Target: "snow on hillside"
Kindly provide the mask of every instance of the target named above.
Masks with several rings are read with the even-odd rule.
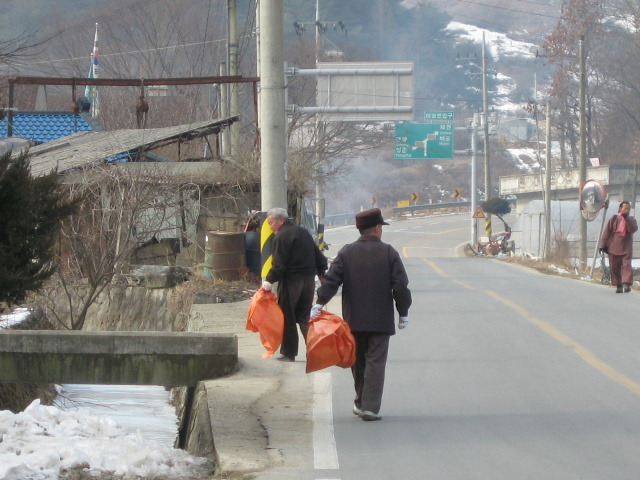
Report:
[[[476,26],[457,22],[450,22],[447,27],[448,31],[457,35],[460,41],[470,41],[482,46],[483,34],[488,56],[490,56],[493,65],[499,65],[501,60],[535,58],[536,45],[532,43],[511,39],[506,34],[480,28]],[[509,101],[509,95],[516,90],[516,82],[506,72],[496,71],[497,96],[492,99],[492,107],[509,115],[521,114],[522,104],[514,104]]]
[[[488,49],[487,53],[495,60],[512,57],[534,57],[537,46],[531,43],[511,39],[505,34],[488,30],[472,25],[465,24],[458,22],[450,22],[447,27],[447,30],[458,35],[461,39],[471,41],[481,45],[483,36],[485,36],[485,43]]]
[[[540,165],[537,159],[537,151],[533,148],[510,148],[506,150],[513,158],[516,167],[524,173],[532,173],[536,171],[540,171]]]

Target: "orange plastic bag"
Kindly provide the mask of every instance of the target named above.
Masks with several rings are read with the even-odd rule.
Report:
[[[335,365],[344,368],[350,368],[355,362],[356,347],[355,340],[347,323],[337,315],[324,311],[317,318],[309,320],[309,328],[306,339],[307,353],[306,372],[309,373]]]
[[[284,327],[284,315],[279,305],[275,294],[261,288],[253,295],[248,311],[246,329],[255,332],[259,332],[261,342],[267,350],[262,356],[262,358],[270,358],[282,343]]]

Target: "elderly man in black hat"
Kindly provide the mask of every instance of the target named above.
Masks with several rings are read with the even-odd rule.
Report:
[[[398,252],[391,246],[381,241],[382,225],[390,225],[384,221],[380,210],[376,208],[356,214],[356,225],[361,235],[358,240],[343,247],[338,253],[317,292],[317,304],[312,307],[310,317],[316,318],[322,309],[336,293],[342,284],[342,313],[345,321],[349,324],[356,341],[356,361],[352,369],[356,393],[353,412],[366,421],[379,420],[387,356],[390,336],[395,334],[394,305],[399,315],[398,328],[403,329],[409,322],[408,311],[412,301],[406,272]]]

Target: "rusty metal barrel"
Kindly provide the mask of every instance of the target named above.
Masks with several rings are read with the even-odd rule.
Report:
[[[205,278],[224,280],[238,280],[246,272],[245,251],[245,244],[244,233],[240,232],[218,231],[214,230],[207,232],[205,248],[205,258],[203,272]]]

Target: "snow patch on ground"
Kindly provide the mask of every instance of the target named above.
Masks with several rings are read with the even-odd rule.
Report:
[[[206,477],[206,459],[192,456],[183,450],[175,449],[145,439],[138,433],[127,433],[110,417],[89,415],[83,408],[76,411],[63,411],[56,407],[41,405],[37,399],[23,412],[16,414],[9,411],[0,411],[0,480],[56,480],[62,472],[72,469],[82,469],[93,475],[107,472],[125,479],[149,478],[158,479],[170,478],[183,480]]]
[[[26,308],[16,308],[13,312],[8,314],[0,315],[0,329],[5,329],[23,322],[31,315],[30,311]]]

